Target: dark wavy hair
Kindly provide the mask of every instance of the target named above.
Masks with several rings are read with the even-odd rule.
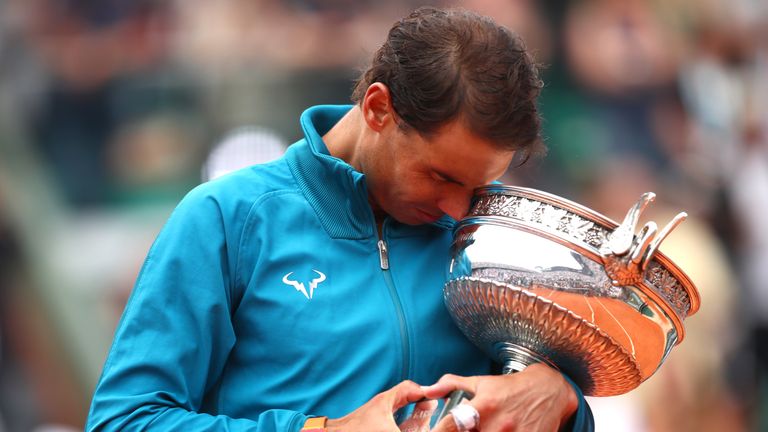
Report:
[[[520,37],[508,29],[495,23],[492,19],[461,9],[441,9],[427,7],[418,9],[393,25],[384,44],[375,54],[371,66],[358,78],[351,99],[359,105],[371,83],[380,82],[389,88],[394,110],[400,118],[400,126],[428,136],[449,121],[461,118],[474,134],[489,140],[506,149],[521,151],[525,158],[544,149],[540,136],[541,122],[535,102],[543,85],[536,66]]]

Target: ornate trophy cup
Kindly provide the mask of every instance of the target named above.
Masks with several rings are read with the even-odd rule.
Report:
[[[504,366],[504,373],[512,373],[536,362],[546,363],[568,375],[588,396],[610,396],[628,392],[652,375],[684,336],[683,319],[699,310],[699,294],[689,278],[668,258],[658,251],[659,244],[687,215],[682,212],[660,231],[654,222],[648,222],[636,233],[639,216],[655,195],[648,192],[632,207],[621,225],[592,210],[557,196],[531,189],[501,185],[478,188],[470,213],[458,223],[454,233],[448,281],[444,288],[445,304],[457,324],[467,337]],[[454,397],[445,408],[458,402]]]

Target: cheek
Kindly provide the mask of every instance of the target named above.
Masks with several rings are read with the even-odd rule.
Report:
[[[438,182],[431,178],[415,178],[404,186],[408,189],[409,199],[420,204],[424,204],[433,205],[447,193],[446,185],[442,182]]]

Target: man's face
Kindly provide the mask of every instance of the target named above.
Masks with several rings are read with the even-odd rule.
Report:
[[[366,152],[364,169],[369,189],[369,197],[374,211],[387,214],[405,224],[415,225],[433,222],[446,214],[457,220],[466,214],[475,188],[489,183],[501,177],[511,162],[514,151],[497,149],[493,143],[473,135],[462,122],[458,120],[446,124],[434,135],[426,138],[413,131],[406,132],[394,126],[384,138]]]

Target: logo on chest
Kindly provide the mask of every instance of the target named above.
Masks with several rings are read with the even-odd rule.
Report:
[[[304,283],[297,281],[290,278],[294,272],[290,272],[285,275],[282,280],[286,285],[293,286],[296,290],[304,295],[308,299],[312,299],[315,290],[319,284],[326,280],[326,276],[322,272],[313,269],[313,271],[319,276],[309,281],[308,285],[309,289],[308,291]]]

